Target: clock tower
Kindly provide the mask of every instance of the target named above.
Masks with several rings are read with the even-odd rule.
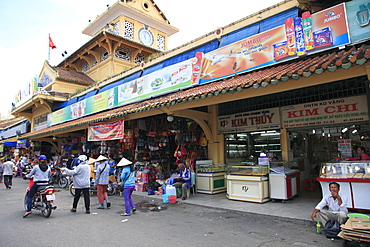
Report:
[[[107,9],[102,14],[97,16],[95,20],[89,20],[89,24],[83,31],[83,33],[92,37],[89,41],[57,66],[84,73],[96,81],[100,81],[104,80],[149,60],[152,55],[167,51],[167,46],[168,37],[180,31],[171,25],[163,13],[153,0],[119,0],[111,6],[107,5]]]

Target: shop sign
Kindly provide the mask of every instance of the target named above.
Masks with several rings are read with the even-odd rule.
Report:
[[[123,139],[124,137],[124,121],[122,118],[121,120],[109,123],[96,124],[88,126],[88,141],[97,141],[108,140]]]
[[[285,24],[256,35],[252,36],[208,53],[204,55],[203,67],[201,73],[200,84],[211,82],[222,78],[272,65],[292,59],[296,59],[302,55],[308,55],[350,43],[345,10],[345,4],[340,4],[311,15],[309,12],[305,12],[302,17],[290,18],[285,20]]]
[[[18,140],[16,146],[16,148],[26,148],[27,140]]]
[[[369,120],[366,95],[352,97],[335,99],[315,102],[297,105],[282,107],[281,113],[282,119],[282,125],[284,128],[299,127],[305,127],[310,126],[331,124],[346,123],[365,121]]]
[[[352,43],[357,43],[363,40],[370,39],[370,4],[369,0],[353,0],[346,3],[345,2],[348,19],[348,23],[351,40]]]
[[[338,139],[338,150],[340,153],[341,157],[352,157],[352,150],[351,139]]]
[[[1,153],[4,152],[4,144],[0,144],[0,151]]]
[[[249,112],[247,112],[218,117],[218,134],[231,133],[247,132],[259,130],[276,129],[280,129],[280,119],[279,108],[270,108],[272,109],[267,109]]]

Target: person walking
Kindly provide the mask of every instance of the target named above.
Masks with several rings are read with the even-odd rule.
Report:
[[[87,156],[85,155],[81,155],[78,157],[79,161],[79,165],[72,170],[71,170],[67,168],[62,168],[60,169],[68,175],[72,175],[73,177],[73,185],[75,189],[75,194],[72,209],[69,211],[73,212],[76,212],[78,203],[81,195],[83,192],[84,197],[85,209],[86,209],[85,213],[90,215],[90,196],[89,192],[90,186],[90,174],[91,170],[89,165],[87,163]]]
[[[4,169],[3,174],[4,178],[4,182],[6,189],[11,189],[12,187],[12,177],[13,179],[15,165],[14,164],[11,160],[11,158],[7,158],[5,163],[4,164]]]
[[[131,214],[131,207],[134,214],[136,210],[136,207],[132,199],[132,194],[134,190],[135,186],[136,171],[134,169],[133,171],[132,162],[124,158],[123,157],[117,165],[117,167],[121,167],[122,166],[124,167],[121,174],[122,185],[124,189],[123,191],[124,193],[125,213],[121,214],[121,216],[130,216]]]
[[[106,202],[107,208],[110,208],[111,204],[108,197],[107,190],[109,182],[109,166],[106,161],[109,159],[101,154],[97,159],[96,162],[99,162],[99,164],[96,171],[96,177],[95,181],[94,186],[97,187],[97,193],[98,201],[100,205],[97,209],[104,209],[104,202]]]
[[[3,176],[4,166],[3,161],[4,161],[2,157],[0,160],[0,183],[3,183]]]

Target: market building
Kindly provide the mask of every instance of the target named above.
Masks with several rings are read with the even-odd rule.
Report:
[[[55,67],[45,61],[34,92],[20,99],[12,110],[12,115],[26,118],[30,124],[30,131],[1,141],[2,143],[27,140],[34,154],[45,152],[52,158],[60,151],[65,158],[85,151],[93,156],[105,153],[145,163],[160,164],[166,171],[175,170],[178,163],[183,162],[192,167],[198,176],[197,185],[198,191],[211,194],[227,190],[228,198],[256,202],[264,202],[270,199],[288,199],[303,190],[307,181],[320,175],[319,169],[322,162],[333,162],[338,157],[352,156],[352,145],[363,146],[369,151],[370,145],[369,107],[370,49],[369,13],[359,12],[359,6],[370,8],[364,0],[343,1],[287,0],[251,15],[167,52],[168,37],[180,30],[172,26],[153,0],[131,1],[117,1],[82,31],[93,38]],[[277,170],[282,167],[294,172],[280,179],[269,175],[270,167],[265,165],[264,152]],[[370,186],[366,179],[360,186]]]

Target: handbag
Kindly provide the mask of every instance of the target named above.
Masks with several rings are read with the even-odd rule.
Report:
[[[339,222],[338,222],[334,220],[330,220],[328,221],[327,221],[324,228],[325,234],[327,238],[340,238],[336,235],[338,235],[341,229],[340,226]]]

